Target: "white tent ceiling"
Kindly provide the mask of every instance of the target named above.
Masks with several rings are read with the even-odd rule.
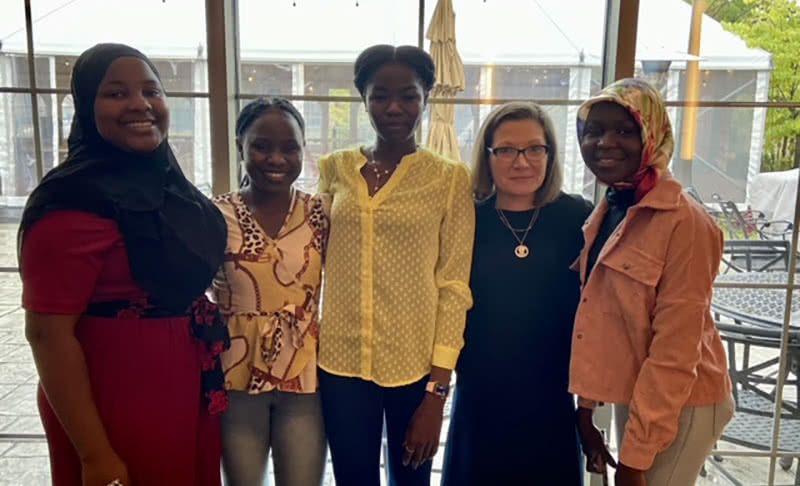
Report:
[[[418,21],[417,1],[405,0],[240,0],[241,57],[245,60],[284,62],[351,62],[364,47],[375,43],[416,44]],[[577,65],[600,65],[603,42],[604,0],[454,0],[459,51],[466,64]],[[204,2],[199,0],[35,0],[33,4],[35,47],[37,54],[76,54],[98,42],[113,41],[134,45],[153,57],[192,58],[205,55],[206,36]],[[641,0],[637,48],[637,59],[669,58],[677,67],[685,57],[692,7],[681,0]],[[770,55],[762,50],[748,48],[740,38],[726,31],[712,18],[704,17],[701,52],[703,69],[771,69]],[[4,0],[3,13],[0,17],[0,38],[5,52],[26,52],[22,0]],[[435,0],[427,0],[426,17],[431,17]]]

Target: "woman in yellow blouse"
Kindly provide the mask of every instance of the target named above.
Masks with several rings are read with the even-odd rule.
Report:
[[[474,212],[468,168],[418,147],[415,136],[436,76],[432,57],[416,47],[379,45],[362,51],[355,64],[355,86],[359,90],[377,136],[373,145],[335,153],[320,159],[320,191],[332,195],[331,230],[326,269],[319,361],[323,410],[337,485],[379,485],[379,456],[384,413],[388,437],[390,485],[429,485],[431,462],[438,448],[444,402],[449,390],[450,376],[462,348],[465,315],[472,302],[468,285],[474,232]]]
[[[288,101],[275,98],[254,100],[242,110],[236,125],[237,146],[244,163],[246,182],[240,191],[219,196],[215,201],[225,218],[228,229],[228,240],[224,264],[214,281],[214,294],[228,325],[231,337],[231,349],[221,356],[230,402],[229,410],[222,416],[223,472],[228,486],[263,484],[269,450],[273,448],[273,463],[278,486],[320,486],[323,474],[326,452],[320,400],[317,390],[317,341],[319,333],[317,306],[320,294],[322,265],[329,225],[320,199],[295,189],[292,185],[301,172],[305,125],[300,114]]]

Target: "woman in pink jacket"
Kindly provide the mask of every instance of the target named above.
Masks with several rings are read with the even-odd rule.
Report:
[[[682,486],[694,484],[703,463],[734,413],[724,348],[710,312],[712,284],[718,272],[723,246],[722,231],[700,206],[687,197],[667,169],[674,145],[671,126],[661,94],[643,80],[623,79],[606,88],[579,107],[578,134],[584,162],[600,181],[610,186],[605,196],[584,225],[585,246],[577,262],[583,288],[574,328],[569,390],[579,396],[579,426],[590,472],[603,472],[606,463],[616,466],[592,421],[593,408],[600,403],[614,403],[619,452],[615,485]]]

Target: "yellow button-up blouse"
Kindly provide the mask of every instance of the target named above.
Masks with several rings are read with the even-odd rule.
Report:
[[[472,305],[469,281],[474,233],[474,208],[468,167],[423,149],[404,157],[385,185],[372,198],[360,170],[368,161],[359,148],[331,154],[320,160],[320,192],[332,195],[331,228],[325,271],[320,342],[319,366],[329,373],[372,381],[382,386],[400,386],[416,382],[430,372],[432,366],[454,369],[462,346],[466,312]]]

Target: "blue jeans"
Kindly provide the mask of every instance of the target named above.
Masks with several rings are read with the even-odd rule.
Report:
[[[277,486],[319,486],[322,482],[326,458],[326,442],[319,394],[301,394],[274,390],[254,395],[239,391],[229,391],[229,409],[221,416],[223,455],[222,461],[225,486],[256,486],[266,484],[267,462],[270,448],[273,449],[273,464]]]
[[[382,387],[374,383],[360,379],[337,376],[319,369],[319,379],[325,425],[332,457],[333,467],[337,486],[380,486],[380,457],[383,422],[385,417],[388,441],[389,486],[429,486],[432,462],[428,461],[415,470],[410,465],[404,466],[402,461],[405,451],[403,443],[411,419],[424,397],[428,376],[408,386],[392,387]]]

